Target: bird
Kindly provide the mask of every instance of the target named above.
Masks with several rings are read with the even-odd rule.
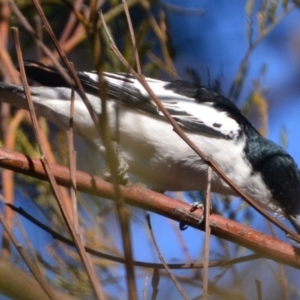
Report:
[[[263,207],[273,212],[277,215],[285,217],[291,222],[298,234],[300,234],[300,172],[295,161],[282,147],[263,137],[234,103],[218,93],[198,84],[181,80],[165,81],[145,77],[147,83],[188,137],[209,159],[213,160],[232,182]],[[105,84],[102,88],[106,88],[107,102],[108,126],[111,133],[111,137],[124,161],[125,170],[135,175],[139,180],[155,190],[172,191],[204,191],[207,185],[207,164],[174,132],[172,127],[140,82],[130,74],[103,72]],[[40,86],[31,86],[30,90],[36,113],[64,130],[69,128],[70,120],[71,88],[55,68],[39,63],[30,61],[25,63],[25,70],[28,77],[42,85]],[[75,91],[74,110],[74,133],[95,144],[103,155],[103,143],[88,111],[79,94]],[[77,72],[94,113],[101,117],[102,110],[99,87],[99,80],[96,72]],[[23,86],[0,82],[0,101],[9,103],[19,108],[27,109]],[[236,195],[234,191],[213,171],[211,179],[211,192],[227,195]],[[127,172],[119,172],[123,175]]]

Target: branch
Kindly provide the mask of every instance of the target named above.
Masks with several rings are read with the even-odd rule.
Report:
[[[44,224],[28,213],[21,207],[17,207],[10,203],[6,202],[4,198],[0,196],[1,201],[12,210],[17,213],[42,230],[46,232],[52,236],[52,238],[65,244],[75,247],[74,242]],[[229,258],[218,260],[213,260],[209,261],[209,267],[222,267],[252,261],[263,257],[258,254],[248,254],[250,255],[241,256],[237,258]],[[115,262],[119,263],[126,264],[126,258],[121,257],[108,254],[97,250],[92,247],[85,246],[86,251],[94,256],[106,259]],[[168,263],[168,267],[171,269],[197,269],[204,268],[204,262],[192,262],[190,263]],[[164,269],[165,267],[161,264],[155,263],[151,263],[140,261],[134,261],[134,266],[153,269]]]
[[[300,249],[297,247],[263,234],[246,226],[224,218],[218,215],[212,214],[210,220],[211,233],[216,236],[228,240],[245,247],[269,259],[300,269]],[[166,196],[134,185],[126,187],[120,187],[125,203],[137,207],[148,210],[179,222],[182,222],[190,226],[204,231],[204,227],[199,226],[198,223],[202,215],[201,210],[190,212],[190,205],[181,201]],[[39,160],[19,153],[10,151],[4,148],[0,148],[0,167],[5,168],[43,180],[48,180],[43,167]],[[110,199],[114,199],[114,190],[112,185],[99,177],[90,175],[80,171],[76,171],[76,183],[78,191]],[[58,184],[69,188],[71,184],[70,172],[68,168],[54,164],[50,164],[52,172]]]

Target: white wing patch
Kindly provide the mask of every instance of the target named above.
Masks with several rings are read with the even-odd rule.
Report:
[[[78,72],[81,73],[89,77],[94,83],[98,83],[98,74],[92,72],[88,72],[84,71],[85,72]]]
[[[228,138],[237,138],[240,133],[240,127],[238,123],[233,119],[229,117],[227,113],[223,111],[219,111],[212,106],[212,103],[206,102],[202,103],[194,102],[182,102],[170,103],[162,101],[164,105],[170,112],[173,118],[183,125],[183,126],[188,127],[191,129],[198,130],[208,134]]]
[[[149,98],[149,94],[140,83],[139,81],[129,74],[116,73],[112,73],[104,72],[104,77],[108,84],[112,86],[117,87],[121,90],[124,89],[131,89],[133,88],[145,98]],[[158,98],[163,99],[187,101],[194,101],[189,97],[184,96],[176,93],[171,90],[165,89],[165,86],[170,83],[168,82],[154,79],[146,77],[146,80],[150,87],[155,93]],[[94,82],[98,83],[98,76],[96,73],[86,72],[82,72],[87,76]]]
[[[240,125],[224,111],[218,111],[214,106],[214,102],[198,102],[193,98],[182,95],[164,87],[170,83],[150,78],[145,78],[150,87],[173,117],[181,126],[194,131],[198,131],[204,134],[219,137],[234,139],[238,137],[240,133]],[[126,102],[134,105],[138,103],[138,108],[153,114],[154,113],[162,117],[163,116],[149,96],[148,92],[144,88],[139,82],[129,74],[115,74],[105,72],[104,77],[108,84],[108,93],[116,97],[123,94],[127,96]],[[93,82],[98,82],[98,75],[94,73],[84,72]]]

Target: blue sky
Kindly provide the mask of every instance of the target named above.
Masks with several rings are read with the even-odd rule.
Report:
[[[222,90],[224,95],[228,94],[230,86],[248,47],[246,35],[246,18],[245,7],[246,1],[193,1],[173,0],[168,2],[183,7],[191,7],[204,10],[204,14],[200,16],[194,16],[182,13],[180,14],[167,10],[167,17],[171,39],[176,52],[175,64],[182,78],[189,79],[186,73],[186,69],[192,68],[202,77],[203,81],[207,80],[206,71],[208,67],[212,79],[222,74],[221,81]],[[280,134],[284,126],[288,131],[288,150],[300,165],[299,137],[298,130],[300,126],[299,110],[300,96],[300,67],[300,37],[298,28],[300,28],[300,10],[294,10],[284,18],[268,36],[259,44],[250,57],[249,68],[244,87],[237,105],[242,105],[253,88],[253,81],[260,78],[260,69],[264,63],[267,70],[262,82],[263,87],[267,90],[266,96],[269,107],[268,135],[274,142],[280,142]]]

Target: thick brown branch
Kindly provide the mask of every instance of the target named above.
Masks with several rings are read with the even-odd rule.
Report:
[[[300,269],[300,249],[296,247],[273,238],[240,224],[217,215],[211,214],[210,221],[211,233],[217,236],[241,245],[275,261],[289,265]],[[201,209],[190,213],[190,205],[183,202],[149,190],[132,185],[128,187],[121,187],[121,191],[125,202],[130,205],[145,209],[177,221],[182,222],[196,228],[201,215]],[[0,167],[6,168],[20,173],[45,180],[48,180],[40,160],[31,158],[22,154],[10,151],[0,147]],[[77,190],[110,199],[114,198],[114,191],[112,185],[99,177],[90,175],[80,171],[76,171],[76,178]],[[58,184],[69,187],[71,183],[70,174],[68,168],[53,164],[50,166]],[[203,226],[198,228],[204,230]]]

